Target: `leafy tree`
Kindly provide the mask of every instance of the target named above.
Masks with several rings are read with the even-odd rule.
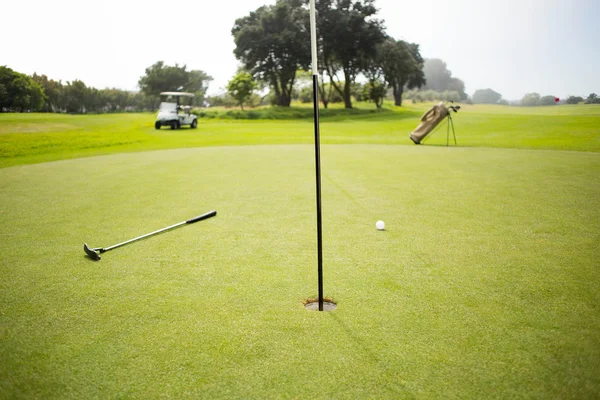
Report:
[[[521,106],[539,106],[540,104],[540,95],[537,93],[528,93],[522,98],[521,102]]]
[[[542,106],[555,105],[556,103],[556,97],[552,95],[547,95],[549,96],[544,96],[540,98],[539,103]]]
[[[275,96],[277,106],[290,106],[297,69],[308,69],[310,62],[310,42],[308,24],[308,12],[303,6],[303,0],[278,0],[276,4],[271,6],[262,6],[245,17],[237,19],[232,30],[236,47],[234,51],[236,58],[242,62],[244,67],[255,79],[267,82]]]
[[[346,108],[352,108],[351,93],[351,85],[355,82],[357,75],[367,70],[371,60],[375,59],[377,52],[377,46],[385,40],[383,21],[375,18],[377,11],[374,5],[374,0],[319,0],[316,4],[317,16],[318,38],[320,50],[320,68],[326,72],[333,87],[343,98]],[[343,81],[337,77],[338,72],[343,75]]]
[[[584,100],[582,97],[578,96],[569,96],[566,101],[566,104],[577,104],[583,102]]]
[[[210,82],[214,79],[209,75],[201,70],[192,70],[188,72],[188,81],[184,87],[187,92],[195,93],[195,96],[193,100],[195,105],[203,105],[208,88]]]
[[[5,108],[11,110],[16,110],[23,112],[27,110],[34,111],[38,111],[42,109],[44,102],[44,93],[42,88],[27,75],[15,71],[3,65],[0,69],[0,85],[2,85],[2,93],[0,93],[0,112]]]
[[[324,108],[328,108],[329,101],[332,101],[333,92],[333,86],[330,82],[325,83],[324,76],[325,78],[325,70],[319,67],[320,81],[324,83],[318,86],[319,92],[319,99],[324,104]]]
[[[588,97],[585,102],[585,104],[600,104],[600,99],[596,93],[591,93]]]
[[[458,78],[452,77],[448,83],[447,88],[448,91],[451,91],[458,92],[459,96],[459,100],[466,100],[468,96],[467,95],[465,91],[465,84],[462,80]]]
[[[402,96],[405,86],[409,89],[419,88],[425,84],[425,80],[423,72],[423,60],[420,54],[418,45],[407,43],[401,40],[397,41],[392,38],[388,38],[378,46],[378,54],[375,62],[375,66],[380,68],[386,82],[392,89],[395,105],[402,106]]]
[[[466,100],[468,96],[465,91],[465,85],[463,81],[452,76],[452,72],[447,69],[447,65],[442,59],[425,59],[423,70],[426,82],[424,86],[424,90],[433,90],[438,92],[442,92],[447,90],[459,92],[461,100]]]
[[[256,88],[256,84],[253,80],[251,74],[244,72],[240,72],[235,75],[231,81],[229,81],[227,88],[230,95],[237,101],[243,111],[244,103],[250,98]]]
[[[503,97],[498,93],[493,90],[488,88],[489,89],[481,89],[476,91],[473,95],[472,100],[474,104],[497,104],[499,100]]]
[[[184,91],[197,94],[195,100],[196,104],[202,104],[205,95],[208,88],[208,84],[213,78],[200,70],[196,70],[188,71],[186,65],[180,66],[176,64],[172,66],[165,65],[164,61],[159,61],[145,69],[145,75],[139,79],[138,84],[142,92],[147,96],[158,98],[161,92],[170,91]]]
[[[8,104],[8,92],[6,88],[5,84],[0,83],[0,112],[2,112],[2,108],[6,105]]]
[[[425,60],[423,69],[426,81],[424,89],[428,90],[432,90],[440,92],[447,89],[452,77],[452,73],[447,68],[447,64],[440,59],[434,59]]]
[[[387,86],[383,80],[372,80],[365,84],[362,89],[362,99],[366,101],[373,101],[378,109],[382,107],[383,103],[387,90]]]
[[[0,112],[6,108],[10,108],[11,104],[9,89],[11,84],[14,77],[15,72],[11,69],[5,66],[0,66]]]
[[[85,100],[86,100],[88,89],[84,82],[79,80],[75,80],[71,82],[67,82],[64,88],[66,112],[71,113],[82,113],[87,111],[86,104]]]
[[[300,89],[298,96],[298,100],[302,103],[310,103],[314,100],[313,99],[312,87],[304,87]]]
[[[35,72],[32,77],[32,78],[38,85],[42,87],[45,95],[45,101],[42,110],[46,112],[53,112],[61,110],[61,102],[63,94],[63,85],[59,80],[58,82],[50,79],[45,75],[37,75]]]
[[[138,84],[141,90],[148,95],[154,95],[156,96],[165,91],[178,91],[183,89],[188,80],[188,76],[185,65],[181,67],[177,64],[174,66],[166,66],[163,61],[159,61],[145,69],[145,75],[140,78]]]

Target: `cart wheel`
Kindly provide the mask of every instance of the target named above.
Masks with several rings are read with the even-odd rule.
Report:
[[[161,128],[161,124],[160,121],[157,121],[155,124],[155,129],[159,130]]]
[[[194,119],[191,124],[192,125],[190,125],[192,129],[196,129],[197,127],[197,119]]]

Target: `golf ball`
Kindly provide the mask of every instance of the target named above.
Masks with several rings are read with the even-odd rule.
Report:
[[[385,223],[382,221],[380,220],[376,222],[376,228],[379,230],[384,230],[385,226]]]

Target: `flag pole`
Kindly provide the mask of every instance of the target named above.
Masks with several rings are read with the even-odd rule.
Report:
[[[317,216],[317,240],[318,262],[318,310],[323,312],[323,270],[322,247],[322,218],[321,195],[321,176],[320,153],[319,111],[318,84],[317,47],[316,25],[315,4],[315,0],[310,0],[311,49],[311,56],[313,79],[313,98],[314,120],[315,154],[316,176],[316,194]]]

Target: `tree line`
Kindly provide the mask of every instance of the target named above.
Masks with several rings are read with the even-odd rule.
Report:
[[[80,80],[76,80],[64,82],[52,79],[44,75],[34,74],[30,76],[17,72],[5,66],[0,66],[0,111],[9,111],[22,112],[26,111],[41,112],[64,112],[73,113],[96,112],[139,111],[146,110],[154,107],[155,101],[142,93],[130,92],[118,89],[98,89],[88,86]]]
[[[201,70],[187,70],[186,66],[167,66],[161,60],[146,69],[139,81],[140,92],[135,92],[112,88],[98,89],[87,85],[81,80],[68,81],[64,83],[36,73],[30,76],[17,72],[6,66],[0,66],[0,112],[5,111],[26,112],[24,111],[43,112],[87,113],[137,111],[154,111],[158,106],[160,99],[160,92],[167,91],[186,91],[195,93],[194,105],[203,105],[208,85],[212,78]]]

